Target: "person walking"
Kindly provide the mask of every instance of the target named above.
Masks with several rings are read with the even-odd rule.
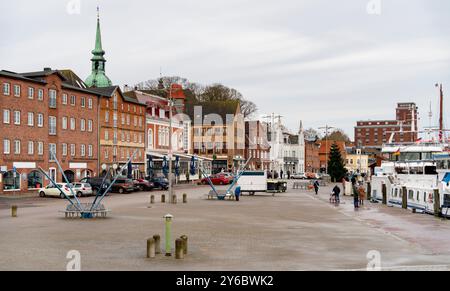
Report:
[[[317,194],[318,196],[319,187],[319,183],[316,179],[314,183],[315,184],[313,184],[316,196]]]
[[[287,171],[287,176],[288,180],[290,180],[291,174],[290,170]]]
[[[336,184],[332,191],[334,198],[334,202],[336,203],[340,203],[340,193],[341,191],[338,185]]]
[[[241,189],[240,185],[239,187],[238,185],[235,190],[235,198],[237,202],[240,201]]]
[[[280,179],[283,179],[284,175],[284,171],[282,169],[280,172]]]
[[[352,187],[354,199],[354,208],[357,209],[359,208],[359,192],[358,188],[356,184],[356,179],[354,178],[353,177],[351,181],[352,183]]]

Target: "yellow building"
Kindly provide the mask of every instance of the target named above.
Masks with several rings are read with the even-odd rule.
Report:
[[[346,167],[350,174],[351,173],[356,174],[360,173],[362,174],[366,174],[370,173],[369,162],[369,156],[367,155],[361,154],[360,150],[357,150],[356,154],[347,154],[346,159]]]

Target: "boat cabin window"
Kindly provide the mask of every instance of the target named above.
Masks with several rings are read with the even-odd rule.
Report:
[[[436,166],[426,166],[425,169],[425,174],[428,175],[437,175]]]
[[[410,174],[422,175],[424,172],[423,167],[414,167],[410,168]]]
[[[420,200],[420,193],[421,192],[417,191],[416,200],[418,203]]]
[[[426,197],[427,193],[425,191],[423,194],[423,202],[426,202]]]
[[[409,190],[408,195],[408,199],[413,200],[414,196],[414,191],[413,190]]]

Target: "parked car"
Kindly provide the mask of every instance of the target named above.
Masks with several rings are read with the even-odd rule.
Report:
[[[228,183],[232,183],[234,181],[235,177],[233,173],[227,172],[222,172],[224,173],[219,173],[220,175],[224,175],[225,177],[229,179],[230,182]]]
[[[209,180],[210,179],[212,184],[215,185],[226,185],[231,183],[231,180],[226,175],[220,174],[217,174],[209,176]],[[203,178],[201,181],[201,184],[205,185],[209,184],[209,182],[207,178]]]
[[[307,175],[304,173],[298,173],[291,175],[291,179],[308,179]]]
[[[53,197],[59,197],[63,199],[66,197],[59,191],[58,187],[57,187],[52,184],[40,189],[39,192],[39,196],[42,197],[48,197],[46,196]],[[69,197],[73,197],[72,193],[69,188],[70,184],[64,183],[57,183],[57,184],[65,194]]]
[[[133,181],[136,189],[137,186],[138,191],[150,191],[154,188],[154,184],[151,182],[144,179],[138,179]]]
[[[133,192],[135,190],[133,180],[125,178],[118,178],[112,186],[111,188],[111,192],[120,193],[120,194]]]
[[[93,195],[93,191],[91,185],[88,183],[73,183],[73,191],[76,193],[77,197],[88,196],[89,196]]]
[[[108,179],[105,179],[105,182],[103,177],[87,177],[80,180],[80,183],[86,183],[91,185],[93,194],[95,196],[100,189],[101,185],[102,187],[102,191],[106,190],[106,188],[108,188],[111,183],[111,180],[107,178]],[[102,185],[103,182],[103,186]]]
[[[152,184],[153,182],[153,188],[158,189],[164,190],[168,190],[169,186],[169,182],[167,178],[160,176],[156,176],[158,177],[153,177],[150,181]]]

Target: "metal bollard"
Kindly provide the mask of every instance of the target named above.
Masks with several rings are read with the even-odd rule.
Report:
[[[147,258],[154,258],[155,256],[155,242],[154,238],[149,238],[147,241]]]
[[[170,256],[172,255],[171,250],[171,227],[173,216],[170,214],[168,214],[164,216],[165,220],[165,256]]]
[[[184,259],[184,252],[183,245],[183,241],[180,237],[179,239],[176,239],[175,244],[175,255],[176,259]]]
[[[156,196],[152,195],[150,197],[150,204],[154,204],[155,202],[155,197]]]
[[[161,197],[161,203],[165,203],[165,194],[162,194]]]
[[[186,205],[187,201],[187,195],[185,192],[183,195],[183,203],[185,203]]]
[[[17,205],[12,205],[11,208],[11,213],[12,217],[17,217],[17,207],[18,209]]]
[[[153,238],[155,241],[155,253],[157,254],[161,254],[161,242],[160,235],[154,235]]]
[[[183,235],[179,238],[182,239],[183,243],[183,251],[186,256],[188,252],[188,237],[185,235]]]

